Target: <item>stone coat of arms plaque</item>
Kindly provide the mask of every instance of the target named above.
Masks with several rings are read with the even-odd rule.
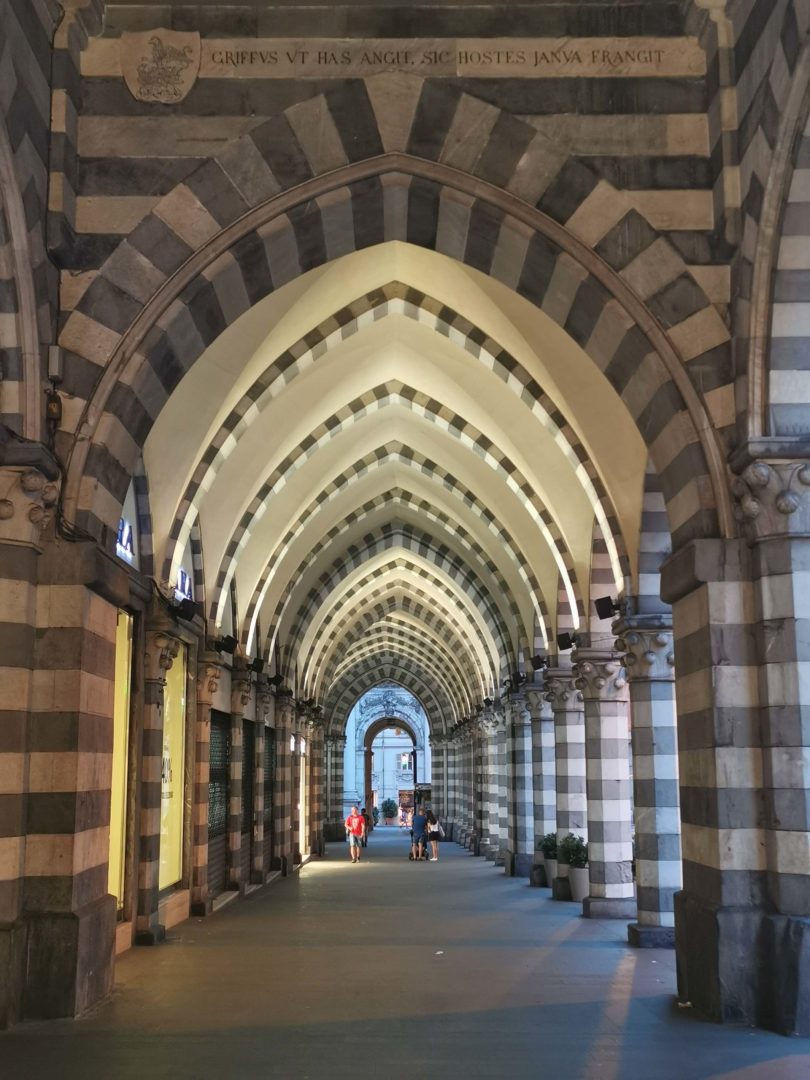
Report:
[[[148,32],[123,34],[120,41],[120,58],[122,71],[127,87],[137,100],[153,103],[176,104],[183,100],[191,90],[199,72],[201,55],[201,41],[199,32],[178,32],[165,29],[156,29]]]

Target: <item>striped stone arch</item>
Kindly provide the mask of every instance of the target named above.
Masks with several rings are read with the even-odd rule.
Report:
[[[386,603],[389,610],[416,610],[419,606],[427,611],[434,610],[441,624],[453,627],[466,650],[470,653],[480,671],[480,677],[476,689],[482,697],[496,684],[502,667],[497,657],[492,656],[480,631],[480,627],[471,622],[466,625],[457,617],[452,606],[448,607],[431,594],[410,582],[391,580],[374,590],[348,610],[336,624],[322,648],[321,666],[325,668],[329,661],[331,652],[340,646],[343,636],[357,625],[367,612],[384,612]],[[282,670],[291,670],[295,659],[281,650]],[[320,682],[317,669],[311,681],[307,683],[307,692],[313,693]],[[395,589],[407,589],[408,597],[391,596]]]
[[[332,480],[317,494],[292,528],[286,533],[268,559],[250,602],[243,631],[246,645],[250,642],[255,616],[263,600],[274,571],[294,538],[301,532],[313,515],[344,490],[347,485],[392,461],[405,464],[439,483],[452,499],[471,507],[511,560],[539,608],[542,626],[548,625],[548,609],[540,585],[513,537],[475,493],[430,459],[405,444],[394,441],[384,444],[360,459]],[[278,626],[283,618],[288,600],[297,582],[320,550],[320,544],[297,568],[277,603],[270,622],[271,626]],[[459,538],[467,536],[472,547],[474,541],[458,523],[420,500],[416,505],[429,520],[439,522],[458,531]],[[369,514],[375,507],[373,500],[347,515],[344,522],[347,529],[361,515]],[[326,533],[323,543],[327,543],[343,530],[341,525]],[[390,495],[410,501],[410,494],[395,488]]]
[[[430,718],[421,695],[422,690],[406,684],[413,681],[409,675],[406,681],[380,674],[376,679],[371,680],[369,685],[365,685],[364,689],[354,695],[344,716],[337,718],[341,726],[337,728],[333,722],[335,718],[334,710],[325,716],[326,732],[333,734],[343,733],[350,713],[355,706],[368,691],[385,684],[392,684],[400,689],[407,691],[415,700],[424,715],[428,731],[430,730]],[[396,709],[390,714],[396,717],[398,715]],[[378,718],[385,713],[379,712]]]
[[[382,625],[403,625],[426,640],[432,641],[439,650],[447,646],[454,655],[456,664],[463,668],[468,678],[468,687],[472,693],[476,687],[481,698],[489,684],[489,676],[477,661],[475,652],[469,648],[469,642],[464,627],[456,619],[450,624],[451,614],[441,611],[435,604],[428,606],[408,595],[398,598],[384,595],[382,599],[376,599],[373,605],[357,617],[352,629],[345,634],[340,643],[347,649],[375,627]],[[330,686],[340,656],[336,654],[325,666],[324,685]]]
[[[351,708],[356,700],[365,692],[382,681],[398,682],[420,700],[431,729],[439,728],[438,718],[449,718],[448,729],[459,715],[453,702],[436,687],[429,682],[422,667],[411,660],[405,660],[393,654],[380,653],[375,657],[359,662],[332,688],[324,703],[324,714],[334,721],[335,717],[344,728]]]
[[[434,573],[430,565],[411,557],[399,556],[380,567],[358,574],[340,596],[331,597],[329,610],[325,612],[306,653],[289,651],[290,659],[297,657],[299,669],[307,671],[313,665],[313,677],[319,682],[328,652],[338,644],[355,615],[356,595],[376,581],[391,587],[406,581],[408,590],[430,603],[439,603],[440,596],[446,605],[464,614],[477,637],[481,654],[490,657],[490,663],[496,674],[514,669],[515,660],[514,651],[508,639],[500,639],[498,627],[472,605],[472,613],[463,603],[459,593]],[[361,597],[359,603],[366,607],[369,598],[375,594],[373,590]],[[419,587],[422,581],[426,588]]]
[[[300,638],[312,617],[333,595],[339,593],[346,578],[380,554],[400,550],[413,553],[430,563],[449,577],[467,597],[472,600],[485,619],[503,654],[507,655],[526,642],[526,638],[519,626],[520,613],[512,597],[508,598],[509,608],[519,630],[519,641],[512,643],[504,617],[490,591],[483,586],[479,578],[466,563],[442,546],[428,533],[413,526],[405,526],[395,522],[388,529],[379,530],[364,538],[361,544],[351,546],[332,562],[331,571],[324,572],[302,600],[286,638],[287,645],[293,653],[297,651]]]
[[[301,373],[329,354],[329,348],[359,332],[367,322],[364,316],[371,314],[375,320],[391,315],[401,315],[426,326],[445,337],[450,338],[497,377],[523,402],[558,444],[589,497],[625,583],[629,587],[630,565],[615,508],[584,445],[558,406],[517,359],[472,322],[438,300],[402,282],[392,281],[344,306],[310,330],[264,369],[230,412],[204,450],[181,499],[170,532],[163,567],[163,581],[170,582],[184,543],[184,533],[198,512],[198,497],[205,492],[236,443],[253,423],[257,412],[261,412],[276,398],[280,387],[286,387]]]
[[[240,555],[250,538],[252,527],[268,508],[275,492],[289,485],[292,474],[350,426],[361,422],[368,416],[395,404],[411,411],[420,419],[438,425],[444,434],[466,445],[475,445],[477,456],[500,477],[528,514],[544,538],[574,599],[579,603],[575,562],[558,525],[529,480],[507,455],[494,445],[488,437],[472,424],[428,395],[398,380],[389,380],[368,390],[325,419],[273,469],[256,490],[234,529],[221,561],[213,589],[208,616],[217,625],[221,622],[222,598],[236,570]]]
[[[450,82],[428,83],[416,76],[385,75],[340,84],[267,120],[208,160],[163,198],[109,257],[69,317],[60,338],[81,412],[68,462],[64,505],[67,517],[102,538],[108,538],[141,447],[158,413],[185,373],[220,332],[258,300],[302,273],[337,257],[390,240],[402,240],[443,253],[492,276],[540,307],[553,280],[555,303],[548,313],[584,349],[626,403],[661,476],[675,546],[695,536],[735,535],[721,439],[729,430],[733,409],[728,330],[674,248],[613,187],[529,124],[472,97]],[[329,138],[311,139],[312,131],[329,132]]]
[[[138,462],[132,480],[135,501],[139,559],[140,571],[147,577],[154,577],[155,571],[153,541],[153,530],[148,479],[142,457]]]
[[[394,630],[390,626],[380,625],[365,634],[351,645],[347,645],[329,678],[324,680],[326,685],[341,677],[345,670],[361,659],[384,650],[396,652],[399,647],[403,654],[422,661],[438,680],[452,685],[455,696],[460,700],[465,700],[467,709],[471,707],[472,701],[466,682],[453,655],[444,648],[438,647],[431,635],[412,632],[412,628]]]
[[[369,614],[351,633],[346,635],[342,644],[344,649],[343,655],[334,655],[325,671],[324,684],[328,686],[356,647],[366,647],[384,635],[387,640],[408,638],[434,650],[437,656],[443,659],[448,668],[459,669],[462,673],[462,681],[469,687],[474,686],[479,682],[478,675],[466,651],[458,649],[458,638],[446,627],[427,627],[412,619],[393,617],[390,613],[382,618],[377,618]]]

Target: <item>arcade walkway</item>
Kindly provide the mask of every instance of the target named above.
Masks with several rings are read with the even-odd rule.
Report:
[[[136,949],[119,960],[115,999],[84,1020],[22,1025],[0,1037],[0,1076],[24,1080],[55,1076],[62,1080],[190,1080],[200,1078],[382,1078],[587,1078],[591,1080],[805,1080],[810,1074],[810,1041],[704,1024],[673,1005],[674,957],[670,952],[630,951],[624,943],[625,925],[575,919],[572,906],[550,902],[547,891],[533,890],[451,844],[443,845],[439,864],[409,864],[405,838],[398,830],[376,831],[361,866],[351,867],[341,847],[331,844],[328,857],[207,919],[182,924],[161,949]]]

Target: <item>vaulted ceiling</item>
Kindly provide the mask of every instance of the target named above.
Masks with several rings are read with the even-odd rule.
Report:
[[[345,713],[361,691],[387,674],[432,704],[431,723],[450,727],[554,635],[559,605],[571,610],[574,623],[587,609],[594,527],[605,535],[616,590],[630,586],[636,562],[646,450],[620,399],[585,355],[548,316],[497,282],[443,256],[403,243],[391,243],[342,258],[297,279],[257,304],[225,330],[187,375],[152,429],[143,456],[149,480],[156,568],[167,582],[175,579],[193,529],[203,548],[206,611],[212,629],[230,625],[232,592],[236,597],[237,622],[233,629],[245,652],[275,659],[298,695]]]

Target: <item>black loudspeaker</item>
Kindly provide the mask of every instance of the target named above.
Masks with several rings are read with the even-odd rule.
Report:
[[[264,661],[261,657],[257,656],[251,662],[249,666],[250,671],[257,674],[262,674],[264,667]]]
[[[178,618],[186,620],[191,620],[197,615],[197,604],[193,599],[185,598],[177,604],[174,609]]]
[[[235,637],[228,635],[214,642],[214,648],[219,652],[227,653],[232,655],[235,651],[237,641]]]
[[[597,615],[600,620],[604,620],[611,619],[619,610],[618,604],[609,596],[598,598],[594,600],[594,605]]]
[[[532,668],[535,672],[544,668],[546,663],[545,658],[539,655],[536,655],[530,659],[531,661]]]
[[[557,643],[559,651],[566,651],[572,649],[574,645],[574,639],[572,635],[568,633],[557,634]]]

